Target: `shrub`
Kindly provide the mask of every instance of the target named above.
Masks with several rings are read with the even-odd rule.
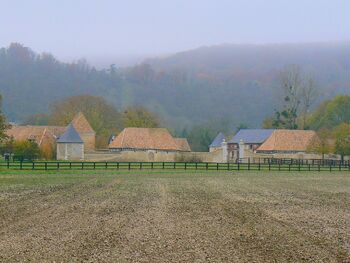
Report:
[[[15,141],[13,144],[13,153],[18,156],[22,156],[26,158],[28,158],[35,159],[40,157],[41,155],[41,151],[37,143],[30,141]]]

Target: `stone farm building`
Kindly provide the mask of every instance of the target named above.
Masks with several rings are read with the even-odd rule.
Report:
[[[56,142],[59,137],[65,132],[67,127],[63,126],[46,126],[24,125],[12,125],[11,128],[6,131],[6,134],[11,137],[16,141],[24,141],[28,140],[31,141],[36,142],[41,149],[46,152],[53,152],[56,148]],[[95,150],[95,131],[94,131],[85,117],[80,111],[73,119],[71,123],[72,124],[84,143],[84,148],[85,152],[87,152]]]
[[[269,137],[273,133],[274,129],[240,129],[232,138],[232,139],[228,141],[227,146],[228,156],[229,160],[235,161],[239,159],[242,154],[242,151],[252,153],[258,149]],[[239,149],[241,148],[241,155]]]
[[[12,125],[11,128],[6,131],[6,133],[9,137],[14,139],[16,141],[28,141],[35,142],[45,154],[46,158],[52,158],[56,145],[56,141],[59,136],[64,133],[66,127],[56,126],[43,126],[25,125],[27,126]]]
[[[185,154],[191,154],[190,146],[185,138],[174,138],[166,128],[136,128],[130,127],[124,129],[120,134],[111,140],[109,146],[110,156],[115,156],[120,160],[147,161],[174,161],[177,155],[182,153]],[[105,158],[108,158],[107,154]]]
[[[178,152],[189,151],[191,150],[187,141],[187,139],[181,138],[175,138],[171,135],[167,129],[163,128],[125,128],[122,132],[111,141],[108,148],[112,151],[138,151],[171,152]]]
[[[57,160],[84,160],[84,142],[74,127],[72,123],[68,125],[68,126],[64,133],[61,135],[57,141]]]
[[[223,154],[224,158],[223,162],[233,162],[266,158],[278,158],[299,159],[303,159],[307,158],[312,159],[322,158],[320,156],[309,152],[310,147],[313,142],[318,139],[317,135],[315,131],[305,130],[267,129],[241,129],[225,144],[221,143],[221,150],[228,154]],[[219,145],[217,142],[220,133],[214,140],[210,147],[215,146],[219,150]]]
[[[309,130],[274,130],[272,134],[256,151],[257,153],[278,154],[289,154],[306,153],[308,150],[312,142],[317,139],[317,135],[315,131]]]

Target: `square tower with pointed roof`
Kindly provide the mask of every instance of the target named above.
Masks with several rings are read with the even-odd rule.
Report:
[[[64,133],[58,138],[57,143],[57,160],[84,160],[84,143],[82,139],[72,124],[69,124],[66,129]]]

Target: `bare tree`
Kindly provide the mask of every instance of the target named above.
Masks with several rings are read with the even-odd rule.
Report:
[[[304,80],[304,84],[302,90],[302,98],[301,96],[302,102],[302,128],[305,129],[306,125],[307,116],[309,113],[310,108],[317,98],[318,94],[315,82],[313,77],[309,76]]]
[[[303,130],[305,127],[307,114],[311,106],[315,99],[316,95],[316,86],[314,81],[312,77],[306,77],[305,73],[302,70],[298,65],[290,65],[283,70],[280,75],[281,86],[283,89],[283,110],[275,112],[275,118],[273,121],[273,126],[279,128],[283,128],[294,129],[298,128],[298,120],[300,113],[303,115],[302,125]]]

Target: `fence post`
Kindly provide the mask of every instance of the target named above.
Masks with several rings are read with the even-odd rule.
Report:
[[[248,159],[248,171],[250,171],[250,156]]]
[[[240,168],[240,162],[238,162],[238,166],[237,167],[239,172]]]
[[[154,164],[155,163],[151,162],[151,168],[153,171]]]
[[[128,166],[128,170],[131,170],[131,163],[129,161]]]
[[[261,169],[260,157],[259,159],[258,168],[259,172]]]
[[[58,171],[60,167],[60,163],[58,162],[57,162],[57,169]]]
[[[93,168],[95,171],[96,167],[96,162],[94,162],[93,164]]]
[[[46,171],[48,167],[47,166],[47,162],[45,162],[45,169]]]
[[[162,165],[162,169],[165,169],[165,163],[163,161]]]
[[[140,171],[142,168],[142,162],[140,162]]]
[[[209,164],[207,161],[206,166],[206,170],[209,170],[209,166],[208,168]],[[350,170],[350,165],[349,168]]]
[[[69,168],[72,169],[72,162],[69,163]]]
[[[311,171],[311,166],[312,165],[308,164],[309,171]]]
[[[81,164],[81,168],[83,171],[84,167],[84,162],[82,162]]]
[[[271,165],[270,158],[268,161],[269,171],[271,171]]]
[[[174,162],[173,167],[175,171],[176,168],[176,162]]]
[[[230,169],[230,163],[227,163],[228,172]]]
[[[109,168],[108,167],[108,162],[105,162],[105,169]]]
[[[196,171],[198,168],[198,163],[196,161],[195,166]]]
[[[21,159],[20,164],[20,170],[24,169],[23,168],[23,161]]]
[[[11,168],[10,167],[10,163],[11,162],[7,161],[7,169]],[[349,168],[350,170],[350,165]]]
[[[36,169],[35,168],[35,162],[32,162],[32,170]]]
[[[217,170],[219,170],[219,163],[217,163]]]
[[[289,173],[291,170],[291,164],[289,162]]]
[[[330,172],[332,172],[332,165],[330,164],[329,168],[330,166]]]
[[[186,171],[187,167],[187,162],[185,162],[184,164],[184,168]]]

